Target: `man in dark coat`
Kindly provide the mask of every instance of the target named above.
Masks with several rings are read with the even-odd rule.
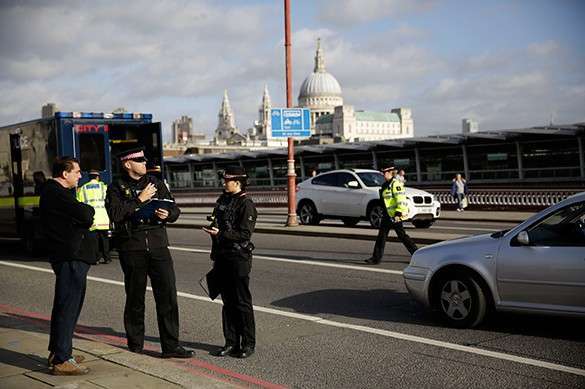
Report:
[[[39,206],[42,226],[47,242],[50,262],[56,277],[54,300],[52,311],[48,361],[54,375],[78,375],[87,374],[89,369],[79,364],[84,359],[80,356],[72,356],[72,342],[73,334],[85,297],[87,273],[91,264],[95,264],[96,258],[95,248],[96,243],[87,231],[93,222],[94,210],[91,206],[78,202],[75,197],[75,188],[81,175],[78,161],[70,156],[56,159],[53,166],[52,178],[43,185]]]
[[[106,199],[106,206],[110,219],[115,225],[115,239],[124,276],[126,299],[124,314],[124,321],[129,351],[141,354],[144,344],[144,333],[145,295],[148,275],[150,279],[156,304],[157,318],[163,358],[189,358],[194,354],[179,345],[179,316],[175,276],[172,259],[168,247],[168,240],[165,224],[175,222],[181,214],[165,184],[155,177],[146,174],[146,158],[142,148],[128,150],[119,155],[120,163],[125,173],[121,178],[113,182],[108,188]]]

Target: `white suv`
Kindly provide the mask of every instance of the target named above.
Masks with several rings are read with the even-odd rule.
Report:
[[[354,226],[361,220],[368,220],[374,228],[378,228],[382,217],[386,211],[384,206],[379,197],[379,190],[384,180],[383,174],[376,170],[360,169],[351,169],[349,170],[338,170],[327,172],[306,180],[297,185],[297,213],[302,224],[316,225],[323,219],[341,219],[346,226]],[[409,210],[408,219],[416,228],[429,228],[440,215],[440,203],[434,200],[434,196],[430,193],[406,186],[406,192]]]

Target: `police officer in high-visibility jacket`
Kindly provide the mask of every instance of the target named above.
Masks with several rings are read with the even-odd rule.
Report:
[[[91,206],[95,209],[94,222],[90,229],[96,233],[98,242],[98,255],[99,263],[107,264],[111,262],[109,238],[110,221],[105,206],[105,202],[107,190],[107,185],[100,180],[99,171],[95,170],[90,170],[89,175],[90,181],[89,181],[77,189],[77,200]]]
[[[408,207],[404,183],[397,178],[397,170],[393,167],[389,167],[382,170],[384,174],[385,181],[380,190],[380,198],[387,209],[381,221],[372,257],[364,261],[369,264],[380,264],[383,255],[386,239],[390,229],[394,229],[399,239],[412,255],[417,249],[417,247],[410,237],[405,232],[403,226],[403,221],[408,217]]]

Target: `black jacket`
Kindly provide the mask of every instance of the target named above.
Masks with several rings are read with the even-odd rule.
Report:
[[[65,188],[54,180],[49,180],[43,185],[39,205],[42,229],[47,241],[47,246],[49,253],[49,257],[52,262],[79,260],[89,263],[96,263],[95,252],[91,249],[94,246],[83,243],[88,237],[89,229],[93,223],[93,219],[95,211],[91,206],[77,201],[74,190]]]
[[[149,220],[139,221],[133,220],[133,213],[148,202],[141,203],[138,196],[148,183],[153,183],[156,187],[157,191],[154,198],[174,200],[165,183],[150,175],[146,175],[138,180],[131,179],[127,174],[123,177],[109,185],[106,197],[106,207],[110,220],[115,226],[114,232],[116,239],[116,247],[121,251],[134,251],[149,250],[168,246],[168,239],[165,226],[166,223],[171,223],[177,220],[180,214],[179,208],[174,204],[170,207],[168,219],[162,221],[155,218]]]
[[[213,239],[212,254],[212,259],[216,260],[221,257],[230,257],[251,258],[251,254],[253,247],[250,240],[255,227],[257,216],[257,211],[253,202],[243,191],[233,195],[228,193],[222,194],[218,199],[213,212],[214,220],[214,224],[219,230],[219,234]]]

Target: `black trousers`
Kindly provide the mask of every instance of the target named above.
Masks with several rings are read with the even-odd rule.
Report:
[[[237,257],[224,258],[224,257],[216,259],[215,264],[215,268],[220,276],[221,281],[220,283],[221,295],[223,303],[222,316],[222,322],[225,341],[225,345],[234,346],[241,348],[254,348],[256,344],[255,329],[255,323],[251,293],[249,287],[249,276],[251,265],[251,259],[245,259]]]
[[[145,295],[147,283],[147,275],[150,279],[156,306],[157,318],[162,352],[169,352],[175,349],[179,344],[179,316],[177,299],[176,282],[172,258],[167,247],[145,251],[134,251],[120,252],[120,261],[124,276],[126,299],[124,314],[124,321],[128,345],[132,349],[142,349],[144,345],[144,339],[145,327],[144,323],[145,305]]]
[[[78,261],[61,261],[51,263],[56,278],[53,307],[51,317],[50,336],[48,350],[54,354],[54,363],[57,364],[63,363],[72,357],[72,341],[73,335],[83,304],[85,296],[87,275],[90,265],[84,262]]]
[[[107,263],[111,260],[109,239],[107,230],[97,230],[98,246],[98,259],[99,257],[103,258]]]
[[[410,253],[413,254],[417,249],[416,245],[404,230],[402,222],[396,222],[388,216],[382,218],[372,256],[375,261],[380,262],[383,256],[387,237],[390,229],[394,229],[399,239]]]

